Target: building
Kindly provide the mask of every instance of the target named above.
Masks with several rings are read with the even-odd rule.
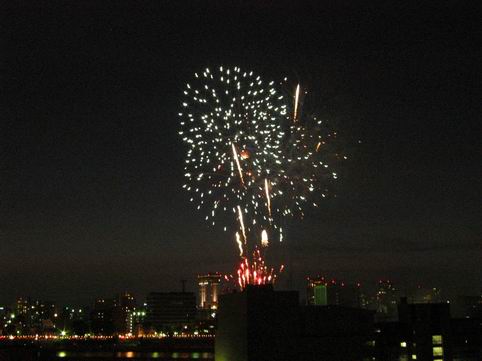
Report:
[[[482,358],[482,318],[472,318],[451,319],[451,335],[453,359],[457,361],[480,361]]]
[[[88,321],[89,309],[84,307],[82,308],[72,307],[68,306],[64,306],[59,314],[55,317],[56,321],[56,327],[69,335],[84,335],[89,332]]]
[[[218,321],[215,344],[215,361],[245,361],[249,360],[264,361],[290,361],[294,360],[313,361],[317,360],[344,361],[357,361],[371,358],[373,351],[373,311],[339,306],[299,306],[298,291],[274,291],[271,285],[249,286],[241,292],[223,295],[220,298]]]
[[[295,350],[298,318],[298,293],[293,291],[275,292],[270,284],[265,286],[249,286],[242,292],[227,294],[220,297],[218,317],[218,326],[215,341],[215,361],[243,361],[254,360],[258,361],[293,360],[291,350]]]
[[[428,288],[418,285],[412,293],[411,298],[411,303],[438,303],[442,302],[441,293],[440,289],[435,287]]]
[[[112,311],[114,307],[114,299],[108,298],[97,298],[94,303],[91,313],[91,330],[93,334],[100,335],[112,335],[114,332],[114,328],[112,316]]]
[[[424,303],[408,304],[406,298],[403,297],[398,307],[399,321],[401,327],[407,331],[405,339],[401,341],[401,345],[406,349],[412,360],[418,360],[449,361],[453,360],[451,336],[450,307],[449,303]]]
[[[480,318],[451,318],[450,311],[450,303],[420,303],[408,304],[406,298],[402,298],[399,304],[399,321],[381,322],[376,324],[374,343],[375,343],[375,360],[392,361],[410,360],[451,361],[478,361],[482,359],[482,323]]]
[[[131,313],[133,313],[136,307],[136,302],[135,298],[130,292],[125,292],[117,295],[114,299],[112,313],[112,321],[115,334],[127,334],[132,333],[133,324],[132,323]]]
[[[400,298],[400,292],[393,284],[390,280],[379,280],[378,287],[375,297],[374,302],[374,307],[376,311],[376,320],[381,321],[395,321],[397,318],[397,310],[398,302]]]
[[[146,299],[146,324],[158,331],[168,331],[178,329],[180,329],[194,321],[196,313],[196,301],[194,293],[190,292],[150,292]]]
[[[203,310],[207,310],[216,309],[218,305],[218,299],[221,281],[222,276],[218,273],[209,273],[205,275],[198,275],[199,296],[198,303],[198,308]]]
[[[42,334],[45,332],[52,332],[54,325],[54,316],[56,313],[56,307],[54,303],[47,301],[43,301],[36,299],[32,299],[29,297],[21,297],[17,299],[15,306],[15,322],[17,330],[17,334]]]
[[[324,277],[318,277],[310,278],[310,277],[306,279],[308,280],[307,289],[307,305],[328,305],[327,294],[327,282]]]
[[[308,278],[307,293],[307,304],[320,306],[333,305],[357,308],[361,308],[361,299],[360,284],[353,285],[342,282],[338,282],[335,280],[328,281],[323,277],[318,277],[314,278]]]
[[[455,309],[453,314],[457,317],[476,318],[482,319],[482,295],[475,295],[471,296],[465,295],[461,295],[456,298],[454,303]]]
[[[131,328],[130,327],[129,333],[135,336],[143,336],[145,333],[144,327],[146,316],[146,311],[145,307],[141,307],[134,309],[129,315],[130,319],[129,323]]]

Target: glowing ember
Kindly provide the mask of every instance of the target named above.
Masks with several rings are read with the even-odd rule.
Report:
[[[246,258],[246,257],[242,259],[237,270],[237,281],[240,288],[243,289],[248,285],[257,285],[274,284],[278,276],[274,269],[266,266],[264,259],[260,250],[256,247],[252,254],[250,259]],[[280,268],[280,272],[284,269],[283,264]]]

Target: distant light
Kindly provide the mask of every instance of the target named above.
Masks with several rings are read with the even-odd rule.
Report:
[[[401,342],[400,345],[402,348],[406,348],[407,347],[407,343],[405,342]]]

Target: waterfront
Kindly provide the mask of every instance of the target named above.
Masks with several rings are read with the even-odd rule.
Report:
[[[161,361],[182,360],[214,360],[214,355],[210,352],[156,352],[158,351],[150,352],[129,351],[119,352],[104,352],[90,351],[86,352],[66,351],[59,351],[55,353],[54,359],[63,360],[76,361],[89,360],[87,361],[101,360],[105,361],[112,360],[120,361],[121,360],[157,360]],[[47,355],[40,355],[39,360],[46,360],[45,356],[48,356],[48,359],[52,359],[52,354]]]

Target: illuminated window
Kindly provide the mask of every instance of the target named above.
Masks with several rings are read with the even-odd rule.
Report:
[[[402,348],[406,348],[407,347],[407,343],[405,342],[401,342],[400,345]]]
[[[417,355],[416,354],[412,354],[412,360],[417,360]]]
[[[439,347],[433,347],[433,356],[443,356],[443,348],[438,346]]]
[[[440,335],[433,335],[432,338],[432,344],[435,345],[441,345],[442,343],[442,336]]]

